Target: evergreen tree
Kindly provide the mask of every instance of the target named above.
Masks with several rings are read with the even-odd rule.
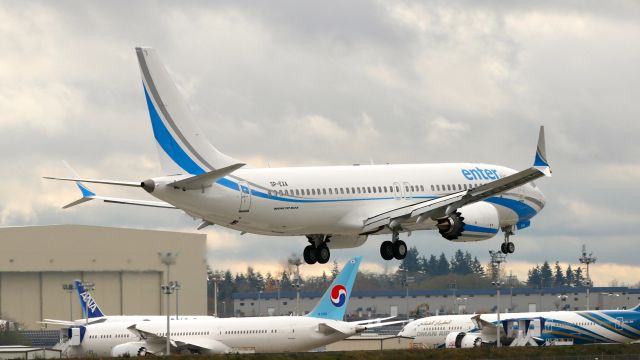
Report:
[[[438,260],[435,255],[431,254],[424,267],[424,270],[427,275],[433,276],[437,276],[438,268]]]
[[[436,271],[434,275],[436,276],[449,274],[450,270],[450,266],[448,261],[444,253],[441,253],[436,266]]]
[[[562,268],[560,266],[558,261],[555,262],[554,271],[553,286],[559,287],[564,285],[565,283],[565,279]]]
[[[565,285],[568,286],[573,286],[574,284],[575,279],[574,272],[571,267],[571,265],[568,265],[565,275]]]
[[[414,246],[409,248],[407,252],[406,256],[402,261],[398,269],[398,273],[402,273],[406,270],[410,276],[415,275],[418,271],[420,266],[418,259],[419,253],[416,247]]]
[[[485,272],[483,267],[477,257],[474,257],[471,267],[473,273],[483,277],[485,276]]]
[[[540,277],[542,284],[543,287],[551,287],[553,283],[553,274],[550,266],[548,262],[549,261],[545,261],[540,269]]]
[[[580,287],[584,286],[584,282],[585,280],[581,267],[578,267],[574,272],[574,286],[579,287]]]
[[[462,252],[459,248],[454,254],[450,262],[450,268],[453,273],[461,275],[465,275],[471,273],[470,255],[471,254],[467,253],[468,257]]]
[[[331,280],[333,281],[338,276],[340,272],[337,261],[334,259],[331,271]]]
[[[533,287],[537,287],[541,286],[541,279],[540,268],[537,264],[536,266],[528,271],[528,275],[527,282],[528,286]]]

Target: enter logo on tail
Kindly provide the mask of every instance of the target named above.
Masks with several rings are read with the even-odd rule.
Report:
[[[345,286],[338,284],[333,287],[331,291],[331,297],[330,299],[332,304],[336,307],[340,307],[344,305],[346,303],[347,293]]]

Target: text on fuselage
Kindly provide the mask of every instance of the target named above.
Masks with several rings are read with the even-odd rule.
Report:
[[[461,169],[462,174],[466,179],[471,180],[495,180],[500,179],[496,169],[484,169],[477,167],[473,169]]]

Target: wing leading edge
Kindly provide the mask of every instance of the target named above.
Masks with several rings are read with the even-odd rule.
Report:
[[[544,127],[541,125],[534,165],[527,169],[485,184],[475,188],[455,193],[394,209],[369,218],[364,221],[361,235],[372,234],[378,232],[386,227],[395,228],[395,224],[413,221],[419,223],[429,218],[434,219],[445,217],[456,211],[460,207],[471,204],[508,191],[542,177],[551,176],[551,171],[546,158],[544,135]]]

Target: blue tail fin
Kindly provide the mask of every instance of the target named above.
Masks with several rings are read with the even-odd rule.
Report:
[[[96,318],[100,318],[105,316],[98,305],[94,300],[88,291],[86,291],[81,280],[75,280],[74,284],[78,294],[81,307],[83,312],[83,316],[89,319]]]
[[[336,320],[343,320],[343,319],[357,274],[362,257],[358,256],[348,261],[341,272],[336,278],[324,294],[316,307],[306,316]]]

